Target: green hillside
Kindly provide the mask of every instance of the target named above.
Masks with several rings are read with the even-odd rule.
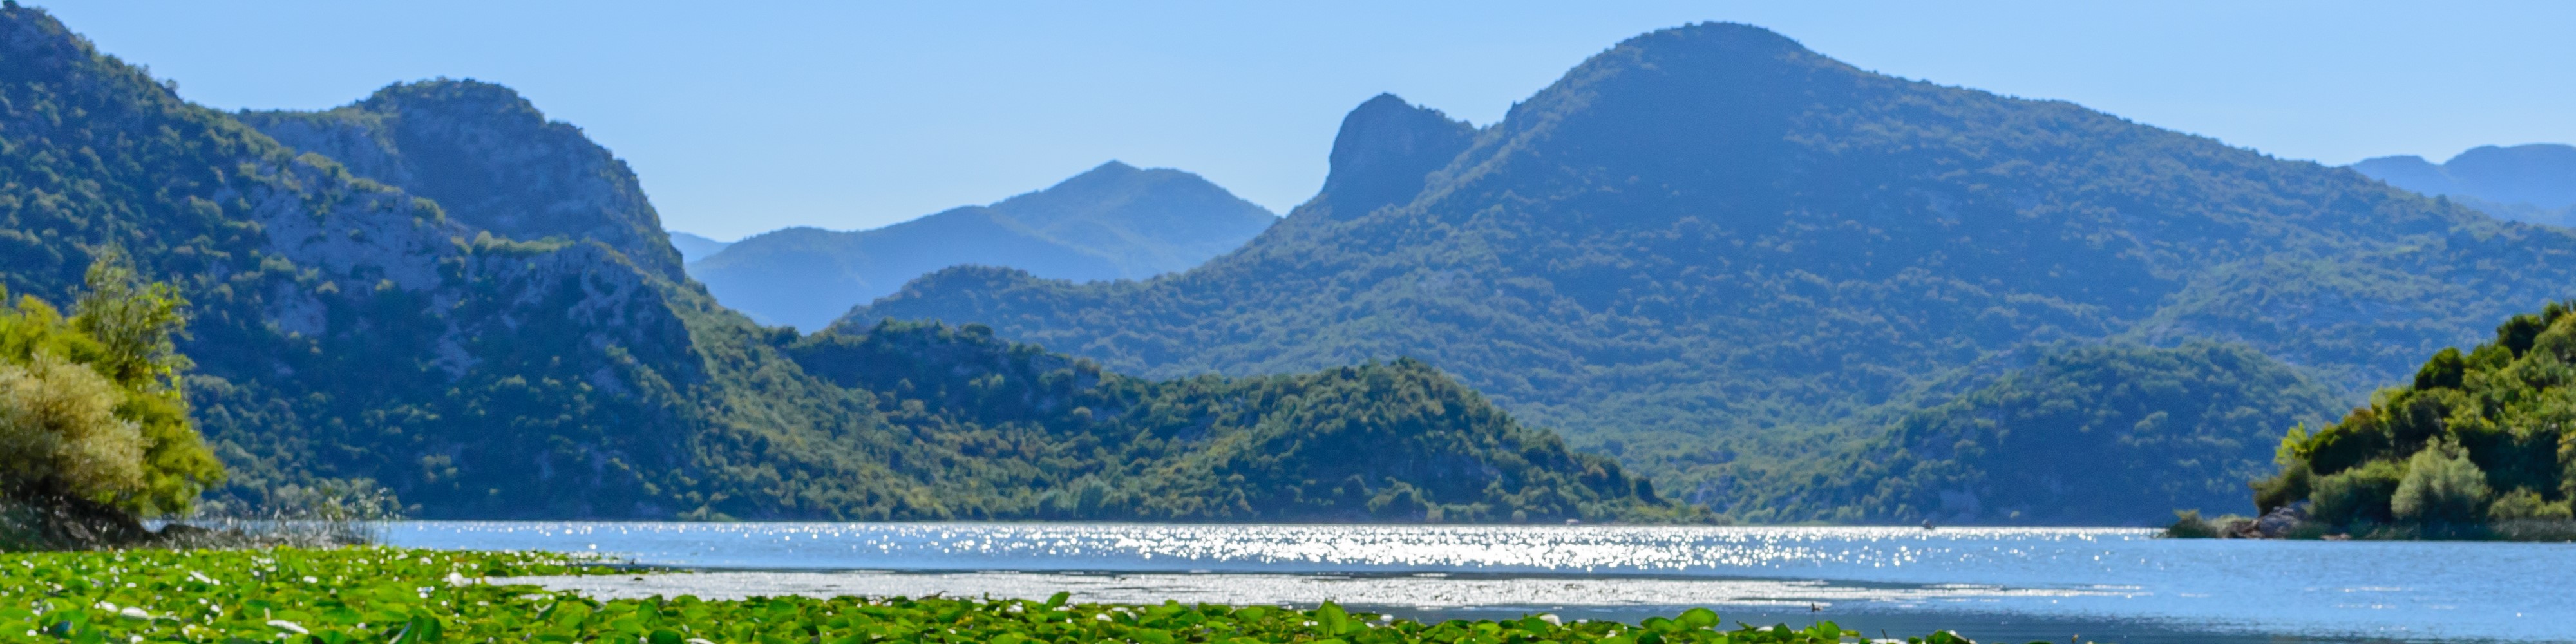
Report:
[[[2313,432],[2294,430],[2279,443],[2279,473],[2257,484],[2257,504],[2267,510],[2307,500],[2310,516],[2333,531],[2390,536],[2474,535],[2489,528],[2510,534],[2520,521],[2570,519],[2569,498],[2576,495],[2576,320],[2568,303],[2552,302],[2538,314],[2517,314],[2496,329],[2493,339],[2466,352],[2446,347],[2421,366],[2409,384],[2380,390],[2368,404]]]
[[[1454,373],[1524,419],[1561,429],[1577,447],[1610,449],[1668,490],[1740,515],[1790,519],[1872,516],[1887,509],[1816,503],[1766,505],[1816,483],[1802,461],[1883,438],[1905,411],[1940,403],[2028,347],[2107,340],[2167,347],[2201,338],[2238,344],[2313,372],[2329,389],[2353,392],[2407,370],[2415,357],[2471,339],[2486,320],[2564,293],[2576,279],[2576,233],[2511,223],[2386,186],[2352,171],[2287,160],[2057,102],[2021,99],[1864,72],[1753,26],[1711,23],[1659,31],[1618,43],[1480,130],[1394,100],[1370,100],[1346,120],[1325,190],[1245,248],[1191,271],[1140,283],[1074,285],[991,268],[950,268],[844,318],[861,328],[883,318],[969,322],[1145,375],[1278,373],[1408,355]],[[2020,465],[2052,456],[2009,446],[1986,463]],[[2222,428],[2244,442],[2282,429],[2251,424]],[[2119,478],[2084,476],[2068,486],[2116,486]],[[2137,507],[2133,521],[2160,520],[2167,508]],[[2213,472],[2261,466],[2255,454]]]
[[[2274,444],[2269,430],[2319,422],[2342,410],[2338,397],[2296,368],[2239,345],[2198,341],[2170,348],[2111,345],[2068,345],[2042,349],[2031,364],[2006,373],[1948,401],[1893,418],[1883,435],[1864,434],[1838,455],[1775,464],[1762,478],[1787,484],[1745,492],[1771,495],[1735,501],[1760,510],[1743,513],[1748,520],[1818,517],[1847,522],[2028,523],[2071,525],[2149,525],[2167,517],[2164,509],[2237,509],[2245,506],[2245,481],[2264,475]]]
[[[1420,362],[1374,363],[1304,374],[1233,379],[1214,376],[1155,382],[1104,372],[1094,363],[994,339],[988,327],[887,323],[861,334],[815,334],[785,348],[808,371],[855,390],[873,391],[892,421],[917,427],[911,441],[886,444],[889,467],[939,471],[932,498],[956,516],[982,518],[1104,518],[1146,520],[1278,520],[1509,521],[1583,519],[1673,520],[1705,511],[1661,506],[1648,483],[1628,477],[1611,458],[1570,452],[1555,435],[1519,425],[1471,390]]]
[[[278,484],[352,478],[377,480],[429,518],[768,518],[1159,517],[1216,520],[1457,519],[1677,517],[1606,461],[1569,454],[1550,434],[1523,428],[1434,371],[1406,363],[1275,379],[1155,385],[1076,368],[1090,380],[935,380],[988,366],[1063,364],[1032,347],[908,326],[911,385],[868,378],[870,365],[894,364],[887,333],[810,337],[751,323],[667,268],[674,252],[654,224],[635,177],[604,151],[497,86],[445,81],[395,86],[356,106],[317,115],[241,115],[273,126],[305,122],[363,165],[288,147],[233,116],[188,103],[139,69],[102,54],[39,9],[0,9],[0,287],[52,301],[70,301],[94,255],[122,246],[145,279],[173,281],[194,319],[176,348],[196,362],[182,392],[233,485],[217,492],[251,501]],[[1097,403],[1090,416],[1042,403],[1015,416],[950,395],[973,386]],[[1238,497],[1204,494],[1210,480],[1237,486]],[[1037,455],[1050,456],[1046,476],[1025,475]],[[1354,451],[1392,460],[1341,460]],[[812,375],[800,360],[847,382]]]

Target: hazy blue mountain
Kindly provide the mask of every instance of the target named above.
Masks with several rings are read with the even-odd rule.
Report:
[[[629,167],[569,124],[547,120],[533,105],[508,87],[470,80],[439,79],[391,85],[352,105],[321,112],[245,111],[233,115],[287,146],[336,159],[353,174],[435,200],[449,216],[471,227],[522,240],[557,239],[600,242],[666,279],[681,279],[682,263]]]
[[[672,244],[686,262],[692,262],[708,257],[730,246],[733,242],[720,241],[687,232],[669,231],[669,236]]]
[[[706,284],[721,302],[767,323],[819,330],[852,307],[894,293],[906,281],[942,268],[959,265],[1005,266],[1049,278],[1079,281],[1139,279],[1188,268],[1240,246],[1278,220],[1275,215],[1191,173],[1168,169],[1139,169],[1113,160],[1051,187],[984,206],[961,207],[882,228],[858,231],[832,231],[807,227],[788,228],[743,239],[688,267],[692,275]]]
[[[1903,439],[1904,420],[2027,368],[2033,348],[2109,341],[2167,348],[2210,339],[2294,366],[2345,400],[2409,373],[2425,353],[2478,339],[2493,319],[2566,292],[2576,281],[2576,232],[2501,221],[2336,168],[2282,159],[2055,101],[2025,100],[1866,72],[1753,26],[1709,23],[1642,34],[1591,58],[1458,146],[1466,126],[1387,98],[1374,99],[1347,118],[1326,189],[1245,247],[1189,271],[1146,282],[1076,284],[993,267],[947,268],[849,315],[848,324],[903,319],[987,323],[1000,332],[1150,375],[1268,373],[1406,355],[1453,372],[1517,413],[1564,430],[1577,445],[1614,454],[1667,489],[1750,520],[2163,521],[2175,495],[2141,488],[2113,467],[2060,467],[2049,440],[2001,440],[1971,459]],[[2196,470],[2234,477],[2270,462],[2272,439],[2312,404],[2246,401],[2259,414],[2158,410],[2221,435],[2121,453],[2124,460],[2223,459]],[[1986,504],[1970,481],[2010,481],[2015,467],[2064,473],[2065,494]],[[2014,434],[2093,431],[2075,417],[2035,413]],[[1914,490],[1951,504],[1884,503],[1827,489]],[[2084,510],[1977,513],[2050,498],[2089,499]],[[1963,469],[1855,470],[1843,465],[1911,459]],[[2146,368],[2207,371],[2204,358],[2123,360]],[[2018,394],[1988,394],[2008,414]],[[1970,425],[1940,420],[1949,436]]]
[[[2561,144],[2530,144],[2508,147],[2484,146],[2468,150],[2439,165],[2413,155],[2378,157],[2351,164],[2350,168],[2399,188],[2449,198],[2504,219],[2576,227],[2576,146]]]

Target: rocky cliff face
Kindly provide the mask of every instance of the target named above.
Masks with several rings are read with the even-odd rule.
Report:
[[[391,85],[355,104],[322,112],[251,111],[233,115],[289,147],[339,159],[353,174],[437,201],[458,223],[508,238],[530,240],[549,238],[599,242],[625,255],[637,265],[666,279],[681,280],[681,262],[631,169],[569,124],[549,121],[531,103],[507,87],[469,80],[440,79]]]
[[[1367,101],[1346,115],[1339,129],[1329,159],[1330,172],[1317,200],[1322,212],[1357,218],[1380,207],[1402,205],[1421,192],[1428,175],[1446,166],[1472,144],[1477,130],[1465,122],[1451,120],[1437,110],[1411,105],[1393,94],[1382,94]]]

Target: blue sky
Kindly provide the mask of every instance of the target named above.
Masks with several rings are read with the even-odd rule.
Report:
[[[186,98],[220,108],[325,108],[350,102],[389,82],[440,76],[477,78],[517,87],[553,118],[577,124],[636,168],[669,227],[728,239],[789,225],[866,228],[1043,187],[1108,159],[1194,171],[1281,213],[1319,188],[1332,135],[1343,112],[1382,91],[1485,125],[1586,57],[1638,32],[1709,19],[1763,25],[1864,69],[2021,96],[2066,99],[2129,118],[2287,157],[2339,164],[2386,154],[2420,154],[2438,161],[2474,145],[2576,141],[2576,3],[2180,2],[1804,2],[1460,3],[1402,2],[702,3],[624,2],[207,2],[163,0],[26,1],[47,8],[107,51],[178,82]]]

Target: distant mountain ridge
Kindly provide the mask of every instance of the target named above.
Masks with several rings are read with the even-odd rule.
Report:
[[[1918,453],[1897,434],[1900,420],[2035,364],[2037,347],[2110,341],[2162,348],[2215,340],[2297,368],[2345,400],[2410,372],[2418,355],[2479,337],[2488,320],[2562,294],[2576,284],[2576,233],[2507,222],[2380,184],[2349,171],[2280,159],[2055,101],[2025,100],[1866,73],[1755,26],[1711,23],[1645,33],[1591,58],[1458,145],[1466,126],[1395,100],[1372,99],[1346,118],[1326,189],[1241,250],[1153,282],[1076,284],[980,266],[942,270],[844,318],[858,328],[885,319],[973,322],[1135,372],[1254,374],[1406,355],[1453,372],[1517,413],[1563,430],[1576,445],[1615,454],[1665,488],[1747,520],[2008,522],[1994,475],[2053,456],[2010,440],[1972,460]],[[2209,471],[2241,473],[2269,461],[2273,423],[2313,413],[2310,404],[2252,399],[2247,411],[2191,411],[2224,436],[2132,448],[2122,459],[2226,459]],[[2168,499],[2074,468],[2067,497],[2120,501],[2043,514],[2058,522],[2164,522]],[[1833,464],[1904,456],[1958,466],[1865,474]],[[1959,499],[1954,503],[1880,503],[1854,491],[1887,488]],[[2198,369],[2204,358],[2129,361],[2156,369]],[[2087,430],[2037,416],[2018,432]]]
[[[2529,144],[2507,147],[2483,146],[2467,150],[2438,165],[2412,154],[2373,158],[2352,164],[2349,168],[2401,188],[2435,196],[2444,196],[2499,217],[2521,221],[2564,226],[2576,226],[2576,147],[2564,144]]]
[[[1015,196],[987,206],[965,206],[877,229],[840,232],[808,227],[788,228],[743,239],[689,265],[690,274],[706,284],[721,302],[765,322],[820,329],[852,307],[893,293],[905,282],[932,271],[956,265],[1007,266],[1055,279],[1085,281],[1145,278],[1191,267],[1239,246],[1277,221],[1275,215],[1193,174],[1171,169],[1140,169],[1113,160],[1046,189]]]
[[[670,230],[669,235],[672,245],[681,255],[684,261],[691,262],[707,257],[729,246],[734,242],[720,241],[694,234]]]

